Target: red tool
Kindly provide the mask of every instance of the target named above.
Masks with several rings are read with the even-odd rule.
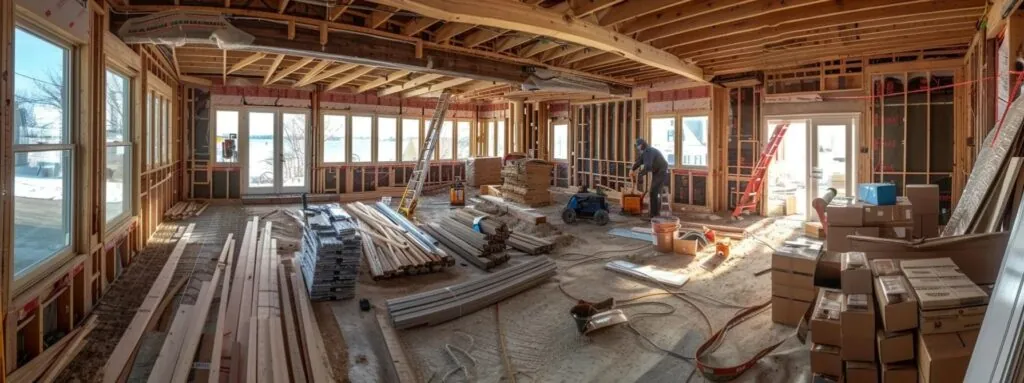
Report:
[[[790,124],[788,122],[777,125],[775,130],[756,165],[744,191],[733,212],[732,218],[737,219],[747,209],[757,208],[756,207],[760,198],[762,183],[766,173],[767,169],[773,160],[785,134]]]

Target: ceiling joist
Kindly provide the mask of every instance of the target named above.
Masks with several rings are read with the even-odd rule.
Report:
[[[626,0],[575,0],[570,3],[570,8],[574,17],[581,18],[608,8],[625,1]]]
[[[324,88],[325,91],[329,91],[337,88],[349,83],[358,78],[362,76],[367,74],[376,68],[370,67],[363,67],[352,72],[332,82]]]
[[[283,60],[285,56],[284,54],[278,54],[275,58],[273,63],[268,69],[264,78],[264,85],[268,85],[274,73],[280,65]]]
[[[243,69],[256,62],[264,58],[266,55],[265,53],[261,53],[257,52],[259,53],[254,53],[244,58],[238,62],[234,64],[226,71],[226,75],[229,75],[233,73]]]
[[[296,87],[300,87],[308,85],[314,83],[322,81],[348,71],[359,66],[355,64],[342,64],[318,74],[312,77],[308,80],[304,78],[295,84]]]
[[[403,93],[403,97],[414,97],[431,92],[442,91],[446,89],[467,83],[474,80],[461,78],[453,79],[422,87]]]
[[[327,66],[331,65],[334,62],[330,60],[320,60],[320,62],[304,75],[295,85],[296,87],[303,86],[306,84],[312,83],[314,78],[326,69]]]
[[[403,84],[390,87],[378,92],[378,96],[382,96],[410,90],[442,77],[442,75],[436,74],[424,74],[410,80]]]
[[[281,80],[298,70],[304,67],[315,59],[309,57],[305,57],[296,62],[282,70],[278,73],[273,76],[270,80],[265,83],[265,85],[269,85]]]
[[[357,93],[363,93],[377,88],[399,79],[407,76],[413,72],[403,70],[399,70],[385,75],[375,80],[369,82],[361,86],[357,89]]]

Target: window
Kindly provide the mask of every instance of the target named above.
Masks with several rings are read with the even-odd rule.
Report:
[[[13,137],[14,161],[14,276],[17,278],[66,250],[72,242],[73,207],[72,202],[73,178],[72,174],[74,153],[71,138],[73,105],[69,84],[73,84],[71,65],[71,50],[68,46],[19,26],[14,27],[14,74],[15,112]]]
[[[495,155],[503,157],[506,153],[507,149],[505,145],[505,120],[498,120],[497,123],[496,146],[496,151]]]
[[[238,161],[239,112],[235,111],[221,110],[215,111],[215,140],[216,162],[223,163],[234,163]]]
[[[373,142],[372,137],[373,118],[366,116],[352,116],[352,162],[372,162],[372,146]]]
[[[421,148],[420,139],[420,119],[402,119],[402,132],[401,161],[418,161]]]
[[[112,223],[130,214],[131,204],[131,134],[130,111],[131,107],[130,86],[130,80],[125,76],[107,69],[106,76],[106,149],[105,190],[105,217],[107,224]]]
[[[171,122],[170,118],[171,112],[171,105],[169,99],[166,97],[162,97],[163,104],[162,111],[162,129],[161,142],[162,160],[161,164],[167,164],[171,162],[171,143],[173,142],[173,138],[171,134]]]
[[[145,164],[144,168],[148,169],[152,168],[153,158],[154,136],[152,132],[152,123],[154,107],[153,92],[146,92],[147,96],[146,107],[146,117],[147,121],[145,122],[146,142],[144,152],[146,153]]]
[[[346,147],[346,136],[347,117],[343,115],[324,115],[324,128],[323,163],[339,163],[346,162],[347,158]]]
[[[442,160],[450,160],[454,158],[453,153],[454,146],[453,137],[453,121],[444,121],[439,134],[439,139],[437,144],[438,158]]]
[[[569,146],[568,141],[568,124],[557,124],[553,126],[553,133],[554,137],[552,141],[554,146],[552,152],[554,160],[568,160],[568,150]]]
[[[661,152],[670,166],[677,164],[675,150],[675,117],[666,117],[664,118],[652,118],[650,121],[650,137],[649,144],[654,148]]]
[[[681,133],[682,139],[682,160],[681,164],[684,166],[693,166],[704,167],[708,166],[707,158],[709,153],[708,142],[708,116],[697,116],[695,117],[682,117],[682,129]]]
[[[487,122],[487,152],[489,156],[496,156],[496,130],[495,121],[491,120]]]
[[[458,159],[468,159],[471,155],[470,147],[471,125],[470,121],[458,121],[456,125],[457,129],[457,143],[456,154]]]
[[[158,94],[154,93],[154,114],[150,117],[152,122],[150,130],[151,133],[154,138],[153,142],[154,144],[149,150],[153,152],[153,165],[157,165],[162,164],[161,150],[160,149],[165,136],[163,135],[161,126],[163,106],[162,97]]]
[[[379,117],[377,121],[377,146],[378,150],[377,157],[377,161],[382,162],[393,162],[398,160],[396,151],[397,147],[397,119],[389,117]]]

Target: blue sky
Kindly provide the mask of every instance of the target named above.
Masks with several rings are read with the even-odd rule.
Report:
[[[22,29],[16,27],[15,40],[15,71],[19,78],[16,78],[15,84],[17,89],[24,89],[35,90],[35,83],[25,77],[32,77],[44,81],[48,79],[48,73],[52,71],[59,72],[63,70],[65,50]]]

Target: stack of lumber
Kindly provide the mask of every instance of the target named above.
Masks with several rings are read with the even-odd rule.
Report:
[[[180,201],[164,213],[164,218],[172,220],[177,220],[200,215],[205,211],[209,204],[205,202],[187,201]]]
[[[551,163],[545,161],[533,159],[521,159],[512,162],[505,166],[502,171],[503,183],[501,189],[502,195],[505,199],[533,207],[551,205],[551,196],[548,189],[551,184],[553,167]]]
[[[447,267],[454,265],[454,258],[436,245],[436,241],[425,234],[386,205],[379,203],[371,207],[359,202],[344,205],[345,210],[355,218],[360,231],[364,234],[363,253],[370,270],[371,276],[374,280],[386,279],[404,275],[414,275],[440,271]]]
[[[90,316],[83,324],[76,328],[48,347],[44,351],[34,358],[6,376],[8,382],[54,382],[56,378],[78,354],[84,346],[83,340],[97,325],[96,316]]]
[[[333,381],[324,346],[301,275],[287,269],[291,261],[282,261],[277,251],[270,221],[261,231],[258,217],[247,223],[236,258],[233,234],[227,237],[210,280],[201,281],[198,296],[193,303],[179,303],[148,379],[151,382],[222,381]],[[189,225],[104,368],[103,382],[123,381],[128,375],[143,333],[161,310],[159,305],[175,293],[168,290],[174,271],[190,237],[194,225]],[[211,307],[215,296],[219,296],[218,306]]]
[[[499,242],[488,240],[486,236],[471,229],[449,218],[444,218],[441,223],[427,223],[421,227],[436,238],[448,248],[473,265],[484,270],[489,270],[508,261],[509,257],[504,251],[505,245],[504,241]]]
[[[511,205],[500,198],[489,195],[481,195],[479,198],[494,206],[494,214],[509,214],[516,217],[517,219],[531,223],[536,225],[546,223],[546,215],[543,214],[533,209],[526,209]],[[469,200],[476,202],[478,200],[474,198]]]
[[[518,232],[513,232],[507,243],[507,245],[515,249],[531,255],[536,255],[548,253],[554,249],[555,245],[554,243],[546,239]]]
[[[466,165],[465,169],[466,175],[466,181],[469,186],[478,187],[484,185],[501,184],[502,157],[477,157],[466,160]]]
[[[464,316],[497,303],[543,282],[556,274],[556,264],[547,257],[539,257],[504,269],[480,278],[443,288],[399,298],[387,300],[386,304],[394,329],[405,329],[423,325],[435,325]]]
[[[357,224],[339,207],[339,214],[331,214],[327,211],[320,211],[307,218],[308,224],[303,231],[302,251],[297,254],[298,266],[305,278],[307,290],[311,299],[315,301],[348,299],[354,297],[356,281],[363,247]]]
[[[469,208],[455,210],[449,217],[461,224],[471,228],[487,236],[489,240],[496,240],[502,242],[506,242],[512,233],[507,224],[491,217],[488,214]]]

